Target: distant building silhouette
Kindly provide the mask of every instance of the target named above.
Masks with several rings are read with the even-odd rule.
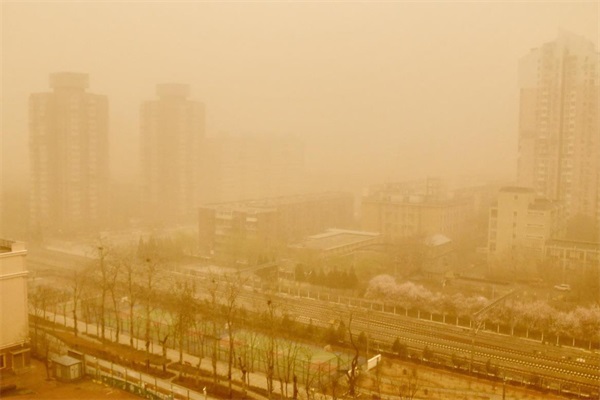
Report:
[[[202,189],[200,196],[203,203],[208,203],[228,201],[235,201],[291,195],[301,193],[303,188],[304,158],[304,143],[296,137],[274,136],[234,136],[222,135],[205,139],[201,147],[201,181]]]
[[[199,209],[199,242],[202,255],[218,255],[227,254],[234,256],[250,246],[266,253],[284,249],[289,244],[320,232],[327,228],[350,228],[353,223],[353,197],[351,193],[335,192],[320,193],[267,198],[235,202],[227,202],[202,205]]]
[[[30,150],[31,169],[30,218],[31,231],[34,235],[59,234],[72,234],[96,229],[102,225],[106,210],[108,175],[108,102],[106,96],[87,93],[89,78],[87,74],[66,72],[50,74],[50,84],[52,92],[31,94],[29,102]]]
[[[473,212],[473,201],[470,196],[452,196],[444,190],[442,182],[438,179],[429,179],[422,181],[390,183],[372,186],[367,194],[362,197],[361,206],[362,230],[382,233],[384,242],[397,243],[407,238],[440,234],[446,235],[452,238],[458,236],[464,229],[468,220]]]
[[[598,124],[599,70],[599,55],[593,43],[573,34],[561,32],[556,40],[534,49],[520,61],[520,108],[518,182],[520,186],[533,188],[538,195],[563,202],[567,218],[580,214],[600,219],[600,200],[598,191],[600,175],[600,133]]]
[[[205,132],[205,111],[202,103],[188,99],[190,92],[189,86],[184,84],[171,83],[157,85],[158,100],[144,102],[141,107],[141,147],[142,199],[144,212],[146,219],[155,222],[178,221],[195,214],[198,198],[199,143]]]

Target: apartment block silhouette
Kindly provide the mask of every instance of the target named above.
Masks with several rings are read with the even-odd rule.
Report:
[[[109,154],[108,149],[108,101],[106,96],[88,93],[89,79],[88,74],[67,72],[58,72],[50,75],[51,92],[31,94],[29,101],[30,154],[31,168],[30,213],[30,225],[34,235],[60,234],[65,235],[88,231],[101,227],[106,214]]]
[[[173,222],[195,215],[198,198],[199,145],[205,131],[205,113],[203,103],[188,99],[191,90],[188,85],[175,83],[157,85],[158,100],[144,102],[141,107],[141,174],[143,211],[147,220],[160,223]]]

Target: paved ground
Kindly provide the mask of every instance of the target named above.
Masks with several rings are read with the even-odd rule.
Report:
[[[67,400],[74,399],[98,400],[103,399],[135,399],[139,400],[139,397],[129,393],[95,382],[90,379],[85,379],[72,383],[64,383],[53,380],[46,380],[46,371],[43,363],[32,358],[30,371],[16,376],[2,377],[2,383],[5,384],[13,383],[17,385],[17,390],[1,396],[3,398],[21,400],[56,399],[63,399]]]

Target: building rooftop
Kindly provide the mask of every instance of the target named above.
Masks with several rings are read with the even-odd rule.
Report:
[[[533,189],[525,187],[511,186],[507,187],[502,187],[499,192],[508,193],[536,193]]]
[[[62,356],[53,358],[53,361],[58,364],[65,366],[71,366],[76,364],[81,363],[81,361],[72,357],[65,355]]]
[[[236,210],[236,209],[245,211],[252,210],[256,212],[261,211],[265,211],[265,209],[276,209],[277,206],[294,204],[309,201],[315,201],[334,198],[342,196],[352,198],[352,194],[344,192],[325,192],[321,193],[307,194],[275,197],[260,199],[254,199],[217,203],[202,204],[199,208],[219,209]]]
[[[24,242],[15,241],[6,239],[1,239],[0,237],[0,253],[8,253],[13,252],[22,251],[26,250]]]
[[[573,249],[580,249],[600,251],[600,243],[594,242],[588,242],[571,240],[561,239],[553,239],[546,241],[546,247],[559,247]]]
[[[329,229],[326,232],[311,236],[299,243],[289,246],[298,249],[329,250],[348,245],[369,241],[380,236],[380,234],[375,232],[356,231],[339,229]]]
[[[425,244],[432,247],[438,246],[452,242],[452,240],[442,234],[435,234],[431,236],[430,236],[425,239]]]

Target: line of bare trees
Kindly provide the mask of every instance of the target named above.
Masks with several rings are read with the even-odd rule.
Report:
[[[340,380],[336,366],[330,363],[321,365],[313,359],[314,347],[298,343],[298,324],[269,296],[253,310],[246,310],[239,301],[245,280],[237,274],[213,276],[200,288],[185,276],[178,279],[168,278],[176,275],[164,273],[168,262],[159,252],[147,245],[134,250],[119,249],[101,241],[95,248],[95,258],[87,265],[72,271],[65,288],[59,289],[37,284],[30,294],[31,312],[41,319],[46,319],[46,313],[51,311],[55,323],[58,314],[63,314],[66,327],[68,315],[73,319],[73,332],[76,337],[79,333],[78,321],[85,322],[87,335],[89,326],[95,326],[98,340],[120,342],[123,332],[128,332],[130,346],[144,348],[147,354],[147,367],[155,343],[161,343],[165,357],[167,347],[178,350],[180,366],[184,366],[184,352],[192,352],[199,357],[198,370],[204,358],[210,359],[214,384],[219,384],[218,361],[224,358],[227,363],[226,382],[231,397],[233,393],[234,372],[239,369],[243,392],[250,386],[250,372],[264,371],[269,399],[273,398],[278,387],[282,397],[298,398],[301,384],[305,387],[307,397],[313,387],[323,391],[333,382],[337,384]],[[356,393],[356,376],[359,348],[354,345],[355,354],[348,380],[349,393]],[[326,337],[318,334],[316,328],[311,324],[302,330],[309,341]],[[351,343],[359,339],[351,331],[348,323],[348,337]],[[38,336],[36,318],[34,335]]]

